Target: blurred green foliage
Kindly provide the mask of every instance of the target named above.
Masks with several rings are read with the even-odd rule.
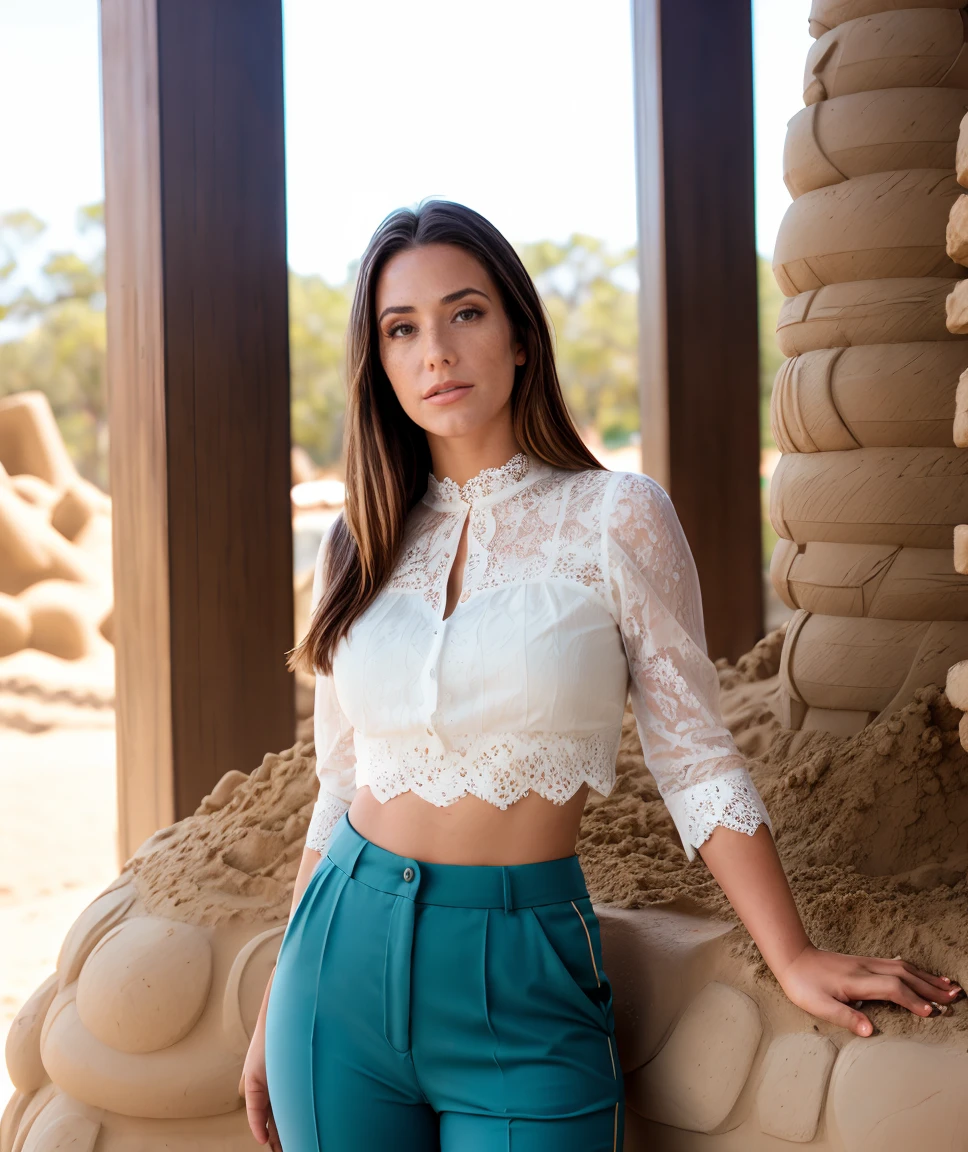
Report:
[[[611,254],[600,239],[574,232],[565,244],[543,241],[521,245],[516,250],[538,288],[552,322],[558,370],[564,396],[577,426],[582,429],[594,428],[607,447],[619,447],[629,442],[639,429],[637,346],[637,291],[628,285],[635,283],[636,250],[634,246]]]
[[[108,487],[108,431],[105,380],[105,322],[103,205],[99,202],[78,210],[78,229],[94,238],[94,255],[87,260],[74,252],[52,252],[41,270],[42,292],[12,288],[25,250],[41,238],[47,226],[28,210],[0,215],[0,396],[32,388],[47,394],[68,448],[81,474],[104,488]],[[575,232],[563,244],[547,240],[519,245],[517,250],[536,283],[553,324],[558,368],[566,400],[580,429],[594,429],[608,448],[627,444],[638,431],[636,248],[611,252],[599,238]],[[320,465],[339,468],[345,392],[345,339],[355,270],[343,285],[331,285],[318,276],[289,273],[292,438]],[[773,379],[782,359],[773,337],[781,298],[767,260],[759,259],[761,355],[761,443],[770,447],[769,404]]]
[[[104,260],[102,243],[93,259],[85,260],[73,252],[50,253],[41,271],[45,291],[42,297],[24,287],[0,300],[0,318],[8,329],[18,321],[24,332],[19,338],[0,341],[0,396],[28,389],[42,390],[49,399],[67,447],[81,474],[106,489],[107,485],[107,423],[104,378],[105,349],[104,300]],[[18,268],[23,250],[43,235],[46,225],[30,212],[24,211],[0,215],[0,289],[10,285]],[[103,232],[103,206],[97,203],[80,209],[77,220],[79,232]]]

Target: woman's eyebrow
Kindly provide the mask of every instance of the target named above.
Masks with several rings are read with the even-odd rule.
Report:
[[[490,298],[486,292],[472,287],[466,287],[444,296],[440,300],[440,304],[448,304],[457,300],[469,294],[478,294],[484,297],[490,301]],[[378,324],[388,313],[411,313],[415,311],[414,306],[388,306],[381,313],[378,319]]]

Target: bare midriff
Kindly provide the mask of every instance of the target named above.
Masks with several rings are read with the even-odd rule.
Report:
[[[465,795],[448,806],[437,806],[412,792],[404,792],[382,803],[366,785],[358,789],[347,815],[352,826],[370,841],[394,853],[429,862],[463,864],[511,865],[561,858],[574,853],[588,786],[586,782],[565,804],[554,804],[533,790],[503,810],[473,795]]]

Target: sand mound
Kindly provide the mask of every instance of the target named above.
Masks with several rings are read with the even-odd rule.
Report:
[[[149,913],[192,924],[212,926],[235,922],[271,925],[287,919],[294,885],[317,790],[313,744],[297,744],[280,754],[266,754],[261,765],[249,774],[237,771],[227,773],[193,815],[156,832],[124,865],[124,872],[131,871],[136,888]]]
[[[957,737],[960,715],[937,685],[923,686],[907,706],[850,738],[781,728],[768,704],[775,691],[784,627],[769,634],[734,667],[719,659],[724,717],[745,755],[773,819],[778,848],[810,937],[819,947],[860,954],[898,956],[962,982],[968,978],[968,837],[968,756]],[[644,764],[631,716],[627,713],[615,789],[607,800],[592,796],[583,819],[578,848],[594,901],[630,908],[661,904],[735,920],[728,903],[702,861],[687,863],[673,825]],[[885,1005],[872,1009],[876,1026],[894,1034],[918,1030],[923,1024],[906,1011]],[[750,966],[754,980],[776,989],[775,981],[741,925],[733,946]],[[932,1020],[932,1037],[968,1029],[968,1014],[962,1002],[949,1018]]]

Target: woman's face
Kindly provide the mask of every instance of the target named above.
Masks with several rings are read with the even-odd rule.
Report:
[[[405,413],[431,436],[458,437],[482,431],[494,422],[508,420],[515,367],[525,362],[525,347],[515,340],[497,288],[480,261],[456,245],[436,243],[396,253],[385,265],[376,284],[375,302],[381,363]]]

